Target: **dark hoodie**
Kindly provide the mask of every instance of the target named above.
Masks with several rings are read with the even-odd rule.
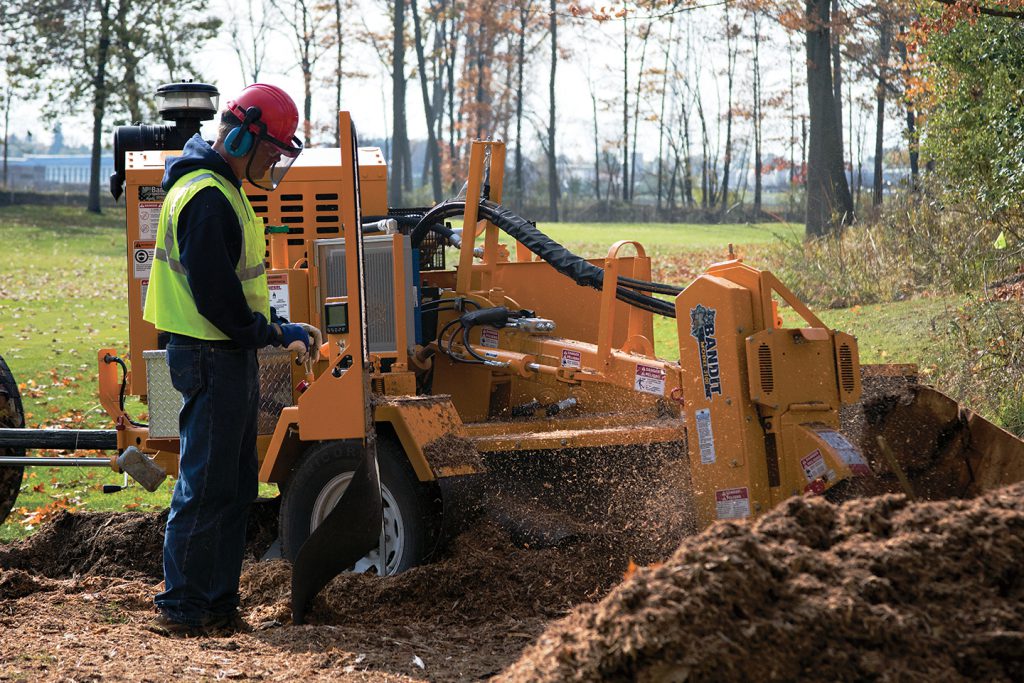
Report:
[[[243,231],[234,210],[222,192],[213,186],[199,191],[180,212],[177,224],[177,237],[181,261],[186,270],[186,277],[199,313],[230,338],[240,348],[260,348],[267,345],[280,345],[280,332],[273,324],[286,323],[271,309],[271,322],[250,309],[235,270],[243,245]],[[228,164],[212,147],[197,134],[186,143],[182,156],[168,159],[162,186],[168,192],[174,183],[185,174],[201,169],[213,171],[240,188],[241,184]]]

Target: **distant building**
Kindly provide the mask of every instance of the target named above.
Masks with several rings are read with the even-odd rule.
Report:
[[[89,181],[91,158],[89,154],[48,154],[44,155],[28,155],[8,159],[7,184],[9,189],[41,191],[65,191],[82,192],[88,187]],[[101,187],[105,187],[106,180],[113,172],[113,155],[107,152],[100,157],[100,179]]]

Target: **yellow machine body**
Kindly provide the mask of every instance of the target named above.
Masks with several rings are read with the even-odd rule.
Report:
[[[490,198],[500,204],[505,150],[503,142],[473,142],[464,221],[466,235],[453,270],[409,270],[409,245],[401,234],[373,236],[380,253],[370,254],[357,224],[357,202],[365,216],[386,216],[386,166],[377,149],[311,149],[303,153],[275,194],[244,187],[257,213],[269,225],[288,228],[268,235],[268,274],[278,302],[287,302],[286,318],[322,327],[326,341],[320,362],[308,370],[292,364],[292,401],[280,409],[273,433],[260,437],[260,479],[265,482],[284,482],[309,445],[328,440],[363,440],[367,408],[379,430],[398,441],[419,481],[483,472],[479,454],[685,442],[693,499],[698,524],[757,516],[791,495],[823,492],[870,473],[864,456],[839,433],[839,409],[861,397],[857,340],[828,328],[773,276],[734,259],[712,266],[674,298],[680,357],[668,361],[654,355],[652,314],[616,300],[614,287],[582,288],[516,243],[509,248],[499,242],[498,227],[477,217],[483,180],[489,168]],[[147,395],[143,352],[157,347],[157,333],[142,317],[147,271],[162,193],[159,187],[167,152],[138,152],[127,156],[131,394]],[[418,347],[407,311],[420,305],[420,289],[429,287],[482,308],[528,309],[555,323],[555,330],[474,327],[468,339],[453,340],[450,352],[465,357],[472,352],[493,361],[493,365],[457,363],[436,340]],[[101,362],[101,400],[120,425],[119,446],[141,446],[172,474],[177,468],[178,440],[150,438],[146,429],[125,424],[117,405],[116,372]],[[620,276],[651,280],[651,262],[641,244],[623,240],[594,262],[603,267],[606,284]],[[393,345],[387,350],[361,348],[360,326],[382,323],[394,324]],[[579,409],[555,418],[537,414],[513,417],[515,407],[532,402],[549,405],[572,398]],[[805,327],[783,328],[776,311],[782,302],[804,317]],[[359,301],[360,276],[388,296],[370,303]],[[347,306],[345,324],[328,330],[327,306]],[[326,298],[323,283],[343,272],[344,284]],[[433,374],[430,395],[417,395],[418,379]],[[438,330],[460,314],[442,310],[436,319]],[[345,141],[352,121],[344,111],[339,117]],[[343,261],[321,262],[321,255],[343,253]]]

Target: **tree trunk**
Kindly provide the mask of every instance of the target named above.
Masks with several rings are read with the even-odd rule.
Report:
[[[407,163],[408,137],[405,105],[406,83],[404,68],[404,32],[405,0],[395,0],[393,22],[393,60],[392,64],[393,106],[393,124],[391,164],[392,177],[388,189],[388,201],[391,206],[401,206],[403,202],[403,190],[408,184],[405,175],[407,169],[411,170],[411,163]]]
[[[143,98],[139,90],[137,75],[139,56],[133,53],[129,40],[125,37],[120,40],[124,62],[123,94],[125,103],[129,111],[130,123],[138,124],[143,122],[142,105]]]
[[[909,158],[911,174],[910,183],[910,187],[912,191],[917,189],[918,185],[919,169],[919,150],[916,126],[916,114],[912,107],[908,104],[906,108],[905,118],[907,127],[907,131]],[[903,39],[898,42],[898,48],[903,65],[908,63],[908,53],[906,44]]]
[[[303,126],[303,131],[305,138],[305,144],[312,144],[312,136],[313,134],[311,116],[312,98],[312,67],[304,60],[302,64],[304,90],[303,105],[303,115],[304,119]]]
[[[831,47],[833,87],[840,148],[842,149],[844,144],[842,93],[843,78],[842,74],[841,41],[838,31],[831,30]],[[831,0],[831,20],[835,20],[839,12],[839,0]]]
[[[883,201],[883,186],[884,120],[887,84],[887,66],[891,45],[892,24],[884,18],[879,28],[879,52],[877,62],[879,70],[876,88],[876,113],[873,191],[872,206],[880,206]]]
[[[788,186],[789,190],[789,218],[796,213],[795,206],[796,184],[796,164],[795,149],[797,140],[796,133],[796,87],[794,50],[792,42],[788,43],[790,79],[790,96],[789,117],[790,121],[789,162]]]
[[[8,187],[9,132],[9,124],[12,96],[12,85],[9,81],[6,87],[6,92],[4,112],[3,153],[3,173],[2,175],[3,187]]]
[[[335,57],[336,61],[335,68],[335,76],[336,80],[335,87],[335,143],[340,149],[341,145],[340,118],[337,114],[341,111],[342,97],[343,69],[343,48],[342,9],[341,0],[335,0],[334,5],[336,25],[335,36],[336,48]]]
[[[630,157],[630,178],[629,199],[631,203],[634,199],[637,156],[636,150],[637,146],[639,115],[640,98],[643,80],[643,73],[649,38],[653,22],[648,20],[642,39],[642,46],[636,90],[634,94],[632,145]]]
[[[737,48],[735,44],[736,39],[733,35],[729,20],[728,5],[725,5],[725,12],[727,57],[727,100],[726,123],[726,138],[724,154],[720,220],[724,220],[729,206],[729,191],[731,170],[732,150],[733,93],[734,87],[734,78]]]
[[[531,1],[520,5],[518,46],[516,54],[517,66],[516,102],[515,118],[516,142],[514,156],[515,200],[514,205],[520,212],[523,206],[524,192],[522,154],[522,128],[524,89],[523,78],[525,59],[525,39]]]
[[[557,166],[556,135],[556,101],[555,97],[557,56],[557,0],[550,0],[550,31],[551,43],[549,89],[549,108],[548,141],[547,149],[548,153],[549,205],[549,219],[555,222],[559,221],[558,205],[560,197],[560,191]]]
[[[431,184],[434,201],[439,202],[443,199],[442,194],[440,159],[440,152],[434,132],[433,123],[434,115],[430,100],[430,92],[427,79],[425,53],[422,34],[417,5],[417,0],[409,0],[414,24],[415,46],[428,137],[427,144],[426,157],[430,160],[431,170]]]
[[[709,143],[706,119],[703,109],[701,96],[698,88],[696,98],[698,116],[700,121],[701,127],[702,160],[701,169],[701,208],[705,209],[709,209],[713,208],[709,195],[711,191],[709,172]]]
[[[450,21],[450,38],[446,44],[445,70],[447,87],[446,91],[447,111],[449,125],[448,134],[448,164],[454,164],[457,160],[455,113],[455,78],[454,74],[459,32],[456,29],[456,23],[454,17]],[[458,191],[455,175],[451,174],[450,193]]]
[[[753,116],[754,138],[754,183],[753,217],[755,221],[760,218],[762,206],[762,127],[761,74],[759,58],[759,51],[761,39],[760,28],[760,14],[755,10],[753,14],[754,43],[753,56]]]
[[[601,201],[600,172],[600,152],[597,109],[597,98],[592,88],[590,93],[592,102],[593,124],[593,133],[595,160],[594,173],[594,187],[595,199],[599,204]]]
[[[659,216],[662,209],[664,162],[664,140],[666,124],[665,119],[665,106],[668,87],[668,79],[670,48],[673,44],[672,35],[674,28],[674,22],[670,27],[669,38],[665,48],[665,59],[663,69],[659,115],[659,134],[657,180],[657,194],[656,209]]]
[[[684,165],[683,184],[683,195],[687,208],[693,208],[696,203],[693,196],[693,186],[691,156],[692,151],[690,134],[689,129],[689,115],[684,108],[683,150]]]
[[[622,190],[622,198],[624,202],[629,202],[629,170],[630,166],[629,159],[629,109],[628,98],[629,91],[628,84],[629,44],[628,15],[623,17],[623,133]]]
[[[93,76],[93,120],[92,143],[90,166],[90,177],[87,210],[93,213],[101,214],[100,199],[100,170],[102,147],[103,119],[105,114],[108,96],[106,80],[106,72],[110,46],[111,20],[109,16],[111,0],[103,0],[97,4],[100,14],[100,21],[95,72]]]
[[[809,238],[837,232],[853,218],[852,198],[846,176],[831,71],[830,0],[805,0],[806,18],[808,25],[806,33],[807,79],[810,125],[807,178],[806,233]]]

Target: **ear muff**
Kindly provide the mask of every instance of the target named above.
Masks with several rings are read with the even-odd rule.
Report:
[[[229,154],[234,157],[245,157],[252,149],[256,139],[256,135],[250,130],[250,126],[259,120],[261,113],[259,107],[253,106],[247,109],[244,117],[240,125],[229,132],[225,140],[225,147]]]
[[[255,136],[250,132],[241,127],[238,127],[229,132],[225,140],[225,145],[229,154],[234,157],[243,157],[251,151]]]

